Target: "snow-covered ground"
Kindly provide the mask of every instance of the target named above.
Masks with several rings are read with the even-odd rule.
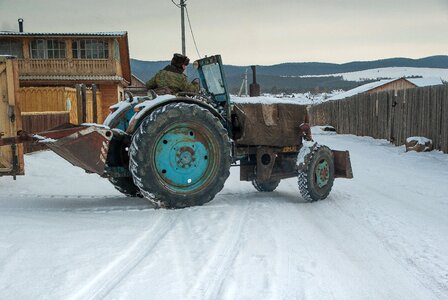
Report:
[[[177,210],[152,209],[144,200],[122,197],[106,180],[73,167],[51,152],[41,152],[25,156],[27,175],[14,180],[0,177],[0,299],[177,299],[448,299],[448,155],[439,152],[423,153],[405,153],[404,147],[396,147],[385,141],[346,135],[315,135],[316,140],[333,148],[350,150],[355,179],[337,179],[328,200],[307,204],[299,197],[296,179],[283,180],[274,193],[259,193],[248,182],[239,182],[238,169],[234,167],[224,188],[213,201],[204,206]]]
[[[299,77],[315,77],[338,76],[342,76],[344,80],[353,81],[362,81],[371,79],[374,80],[386,78],[395,78],[416,76],[429,77],[435,77],[440,78],[445,81],[448,81],[448,69],[440,68],[426,68],[404,67],[389,67],[385,68],[379,68],[353,72],[341,73],[330,74],[322,75],[305,75]]]
[[[274,104],[280,104],[278,103],[287,104],[297,104],[304,105],[315,104],[320,103],[332,97],[333,96],[338,95],[344,92],[343,90],[335,90],[329,93],[318,93],[314,94],[310,92],[305,93],[301,93],[285,94],[284,93],[278,94],[272,94],[266,93],[258,97],[239,97],[231,94],[231,101],[234,103],[253,103]]]

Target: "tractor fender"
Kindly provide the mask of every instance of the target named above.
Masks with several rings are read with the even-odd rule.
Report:
[[[128,102],[123,101],[110,106],[110,110],[114,112],[109,114],[103,123],[103,125],[107,126],[110,128],[114,128],[118,127],[120,122],[131,109],[132,111],[132,104]]]
[[[152,100],[148,100],[141,103],[135,106],[134,110],[136,112],[130,121],[126,133],[130,134],[132,135],[146,117],[151,114],[154,110],[167,104],[174,103],[190,103],[195,104],[208,110],[215,116],[224,124],[225,120],[214,107],[203,101],[187,97],[177,97],[173,95],[163,95],[156,98]]]

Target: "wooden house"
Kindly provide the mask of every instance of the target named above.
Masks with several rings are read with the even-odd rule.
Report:
[[[108,113],[109,106],[124,98],[124,89],[131,83],[131,74],[127,32],[66,33],[41,33],[0,31],[0,54],[17,56],[18,60],[20,87],[63,87],[72,88],[79,84],[84,84],[89,88],[93,83],[101,94],[101,114],[104,120]]]
[[[148,90],[146,87],[145,82],[136,76],[137,75],[132,74],[131,79],[131,83],[125,90],[130,92],[134,95],[139,96],[146,96],[148,92]]]

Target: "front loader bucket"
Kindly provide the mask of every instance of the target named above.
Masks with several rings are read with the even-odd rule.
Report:
[[[335,178],[346,178],[350,179],[353,178],[353,171],[352,171],[350,158],[349,151],[344,151],[332,150],[334,161]]]
[[[49,131],[37,134],[47,139],[41,141],[49,148],[60,156],[74,165],[79,167],[89,172],[96,173],[103,176],[110,142],[112,140],[113,134],[111,130],[103,127],[94,125],[86,126],[81,125],[74,127]]]

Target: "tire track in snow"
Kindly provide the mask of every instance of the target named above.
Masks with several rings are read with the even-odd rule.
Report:
[[[376,237],[392,255],[397,262],[414,275],[417,280],[436,295],[442,299],[448,290],[447,280],[441,275],[446,273],[443,268],[438,263],[442,258],[438,256],[440,252],[433,248],[434,242],[441,239],[430,229],[420,229],[422,236],[415,235],[411,240],[408,235],[398,229],[413,226],[420,226],[415,224],[409,224],[396,216],[391,211],[385,210],[379,207],[374,210],[370,207],[365,208],[368,212],[368,222],[378,228],[385,227],[381,230],[373,230],[372,228],[360,223],[358,219],[341,204],[335,202],[336,206],[344,213],[350,217]],[[392,195],[372,185],[364,185],[364,190],[368,190],[382,197],[392,203],[405,204],[407,208],[414,206],[414,211],[418,211],[421,219],[429,214],[432,219],[438,220],[442,219],[441,212],[437,211],[426,210],[426,205],[419,206],[414,203],[403,202],[403,198]],[[384,224],[391,224],[395,226],[387,226]],[[412,241],[418,240],[418,244]],[[434,260],[430,258],[438,257]],[[434,214],[437,218],[433,217]]]
[[[144,233],[137,238],[132,244],[127,247],[125,251],[103,269],[93,278],[89,278],[85,285],[77,292],[68,299],[98,299],[103,298],[109,294],[111,290],[121,282],[132,270],[136,268],[141,261],[147,257],[150,253],[172,228],[180,214],[179,212],[168,211],[162,215],[156,222],[144,230]]]
[[[247,220],[250,201],[246,201],[245,205],[242,210],[235,207],[235,213],[231,220],[231,224],[219,241],[215,255],[210,259],[198,276],[195,281],[195,285],[190,290],[186,298],[189,299],[216,299],[221,288],[223,282],[230,269],[232,263],[236,257],[242,231]]]

